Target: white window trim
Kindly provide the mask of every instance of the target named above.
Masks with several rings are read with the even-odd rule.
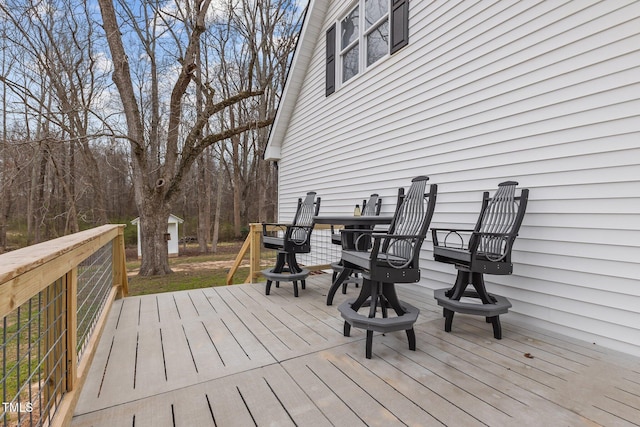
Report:
[[[390,14],[392,5],[392,1],[388,0],[388,6],[386,14],[381,17],[365,31],[365,0],[359,0],[350,4],[340,16],[336,24],[336,59],[335,63],[336,69],[336,86],[336,90],[351,83],[370,69],[373,68],[390,56],[390,38],[387,47],[387,53],[382,57],[369,66],[366,65],[367,59],[367,54],[366,50],[367,46],[367,36],[376,29],[385,19],[388,23],[390,33],[391,29]],[[359,36],[342,50],[342,22],[356,7],[360,7],[359,18]],[[345,82],[343,82],[343,58],[344,54],[357,44],[359,44],[358,73]]]

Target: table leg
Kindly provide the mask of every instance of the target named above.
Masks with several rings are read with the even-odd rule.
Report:
[[[339,285],[347,279],[351,274],[353,270],[346,267],[345,266],[336,279],[332,284],[330,288],[327,296],[327,300],[326,305],[332,305],[333,299],[337,290],[341,286]]]

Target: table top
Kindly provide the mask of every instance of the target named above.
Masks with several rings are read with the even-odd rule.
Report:
[[[326,224],[343,225],[347,226],[352,225],[366,225],[385,224],[389,224],[393,221],[393,216],[365,216],[343,215],[324,215],[320,216],[314,216],[313,219],[314,223],[319,224]]]

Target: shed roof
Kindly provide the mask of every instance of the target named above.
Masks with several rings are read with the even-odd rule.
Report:
[[[178,223],[180,224],[184,222],[185,221],[181,218],[173,214],[170,214],[168,219],[168,223]],[[136,225],[139,223],[140,218],[138,217],[131,221],[131,224]]]

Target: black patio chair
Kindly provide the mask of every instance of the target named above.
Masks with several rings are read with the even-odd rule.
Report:
[[[347,277],[338,284],[335,283],[339,273],[343,271],[344,267],[341,258],[340,260],[332,263],[330,265],[333,271],[332,278],[332,289],[334,286],[338,287],[342,284],[342,293],[346,294],[348,284],[353,282],[357,288],[362,280],[358,271],[354,271],[350,277]],[[363,216],[378,216],[380,212],[382,200],[377,193],[372,194],[368,200],[363,200],[361,214]],[[331,240],[334,245],[342,245],[342,234],[331,225]],[[332,305],[332,296],[328,300],[327,305]]]
[[[292,281],[294,286],[294,295],[298,297],[298,289],[297,282],[301,281],[302,289],[305,289],[305,280],[309,273],[308,269],[304,269],[297,263],[296,254],[301,253],[309,253],[311,249],[311,237],[313,229],[313,217],[318,215],[321,199],[315,192],[308,192],[305,198],[298,199],[297,211],[291,224],[275,223],[263,223],[263,246],[267,249],[272,249],[277,251],[276,265],[271,269],[263,270],[262,273],[267,279],[265,294],[269,295],[272,282],[276,282],[278,288],[280,281]]]
[[[529,193],[528,189],[521,189],[520,196],[516,196],[516,187],[518,183],[513,180],[499,184],[498,189],[492,198],[488,192],[484,192],[481,211],[474,229],[456,229],[436,228],[432,229],[435,261],[453,264],[458,271],[456,281],[452,288],[434,291],[434,296],[443,309],[445,320],[445,331],[450,332],[455,312],[485,316],[488,323],[492,323],[495,339],[501,339],[502,335],[499,315],[507,312],[512,305],[505,297],[487,293],[483,274],[505,275],[512,274],[513,266],[511,259],[512,248],[524,216]],[[480,303],[460,301],[464,298],[480,299]],[[469,284],[473,287],[473,291],[466,291]]]
[[[363,271],[363,284],[358,299],[345,301],[338,308],[345,321],[344,328],[344,335],[349,337],[351,326],[367,330],[366,357],[371,359],[373,332],[387,332],[405,330],[411,350],[415,350],[415,335],[413,327],[419,313],[418,309],[405,302],[399,301],[395,289],[395,283],[410,283],[420,281],[419,254],[434,212],[438,185],[432,184],[428,193],[425,193],[428,177],[420,176],[413,179],[411,186],[405,195],[403,187],[399,189],[396,210],[389,228],[385,233],[374,230],[342,230],[342,233],[351,232],[360,233],[356,240],[356,249],[358,239],[370,238],[372,243],[370,250],[342,249],[342,259],[346,266]],[[367,316],[357,313],[368,301],[369,311]],[[387,317],[387,307],[393,308],[397,317]],[[375,318],[378,304],[381,307],[383,318]]]

